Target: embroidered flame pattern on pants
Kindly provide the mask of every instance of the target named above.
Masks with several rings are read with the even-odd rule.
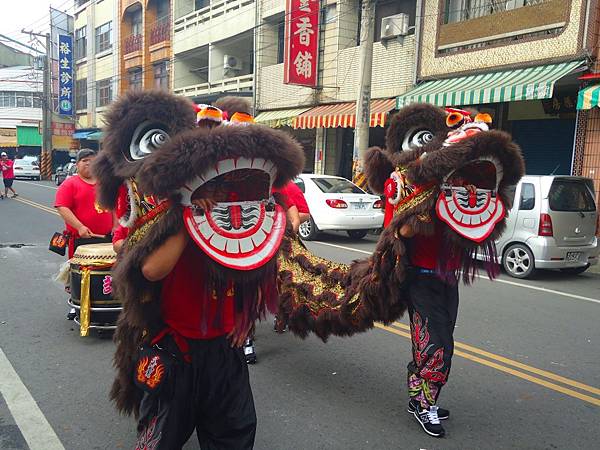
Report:
[[[424,322],[419,314],[416,310],[413,314],[411,325],[414,363],[416,367],[417,373],[410,374],[408,378],[409,395],[423,405],[431,405],[435,404],[440,387],[446,383],[448,371],[441,370],[444,366],[444,348],[437,348],[431,355],[429,353],[434,345],[430,341],[430,335],[428,329],[428,321],[427,317]]]
[[[156,388],[162,380],[164,372],[164,364],[160,360],[160,356],[153,356],[151,360],[147,357],[142,358],[138,363],[137,372],[137,379],[140,383],[144,383],[151,389]]]
[[[154,436],[157,421],[157,417],[155,417],[149,422],[148,426],[140,433],[135,449],[136,450],[154,450],[156,449],[161,438],[162,433],[158,433],[158,435]]]

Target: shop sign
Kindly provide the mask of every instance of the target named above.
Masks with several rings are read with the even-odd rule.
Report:
[[[59,35],[59,58],[58,62],[59,70],[59,96],[59,114],[69,116],[73,115],[73,101],[74,97],[73,86],[73,46],[72,37],[69,35]]]
[[[312,87],[317,87],[318,64],[320,4],[319,0],[286,0],[284,71],[284,83]]]

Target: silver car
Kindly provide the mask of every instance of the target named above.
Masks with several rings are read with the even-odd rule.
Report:
[[[506,230],[497,242],[498,254],[502,256],[502,265],[508,274],[517,278],[527,278],[537,269],[559,269],[564,272],[579,274],[598,262],[598,214],[595,199],[592,179],[568,176],[524,176],[516,187],[514,204],[508,215]]]

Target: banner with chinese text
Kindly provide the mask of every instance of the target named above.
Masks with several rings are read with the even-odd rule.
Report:
[[[319,30],[319,21],[320,17],[319,10],[320,4],[319,0],[286,0],[284,75],[284,83],[313,87],[317,86],[318,64]]]
[[[58,50],[59,58],[58,62],[59,68],[59,91],[58,95],[59,101],[59,114],[69,116],[73,115],[73,101],[74,97],[73,86],[73,46],[72,37],[68,35],[59,35],[59,46]]]

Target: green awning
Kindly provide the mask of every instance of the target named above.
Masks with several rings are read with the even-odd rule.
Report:
[[[587,110],[596,107],[600,106],[600,85],[593,85],[584,88],[580,90],[578,95],[577,110]]]
[[[266,111],[260,113],[255,117],[255,121],[266,125],[273,128],[277,128],[285,126],[292,126],[292,120],[296,117],[312,108],[310,106],[305,108],[300,108],[280,110]]]
[[[411,103],[430,103],[440,106],[456,106],[528,100],[538,100],[552,97],[555,82],[583,64],[584,60],[558,64],[552,64],[521,69],[481,74],[455,78],[427,81],[405,94],[396,98],[396,107],[400,108]]]
[[[42,137],[39,132],[38,127],[17,126],[17,144],[20,146],[42,146]]]

